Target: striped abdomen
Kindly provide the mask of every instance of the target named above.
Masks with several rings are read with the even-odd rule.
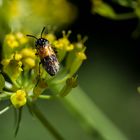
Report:
[[[44,57],[42,60],[41,58],[41,62],[45,70],[52,76],[56,75],[56,74],[59,70],[59,63],[55,55],[52,54],[52,55]]]

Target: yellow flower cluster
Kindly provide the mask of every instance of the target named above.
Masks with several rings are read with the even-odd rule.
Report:
[[[28,41],[27,39],[22,33],[18,32],[19,33],[11,33],[7,35],[6,36],[3,47],[3,56],[4,56],[1,63],[2,63],[3,67],[3,72],[7,74],[11,80],[15,92],[13,93],[12,94],[10,99],[14,107],[18,108],[26,104],[27,96],[32,100],[39,98],[42,93],[46,90],[49,86],[50,79],[54,79],[54,80],[51,81],[54,82],[56,77],[57,80],[57,75],[53,78],[49,76],[45,70],[44,71],[43,67],[38,65],[39,61],[36,56],[36,49],[31,48],[31,46]],[[77,77],[73,82],[73,76],[77,71],[80,67],[83,62],[87,57],[86,58],[85,51],[86,47],[84,46],[85,40],[86,42],[87,37],[83,38],[79,35],[78,37],[78,41],[74,43],[71,43],[69,39],[69,35],[71,34],[71,31],[66,32],[64,31],[62,32],[63,36],[62,37],[57,39],[57,37],[52,32],[43,37],[49,40],[50,44],[57,49],[57,57],[59,61],[59,62],[61,66],[61,61],[65,60],[65,65],[63,68],[66,72],[63,79],[56,81],[67,81],[67,83],[63,90],[62,94],[63,96],[69,93],[74,86],[75,88],[77,81]],[[67,79],[69,78],[71,79],[68,83]],[[73,86],[72,83],[76,83]],[[25,89],[25,90],[18,90],[20,89]],[[58,77],[60,76],[58,72]],[[61,75],[61,71],[60,69],[60,73]]]
[[[5,58],[1,62],[4,67],[3,68],[4,72],[5,72],[15,80],[18,78],[21,72],[22,70],[23,72],[23,67],[24,65],[24,69],[28,69],[36,67],[35,66],[35,62],[36,60],[35,51],[36,53],[35,49],[29,48],[28,45],[28,41],[27,37],[22,34],[21,32],[16,32],[18,33],[11,33],[7,35],[6,35],[4,43],[4,45],[3,49],[4,53],[3,53]]]
[[[19,46],[19,44],[14,35],[12,34],[10,34],[6,36],[5,42],[7,42],[7,45],[12,48],[15,48]]]
[[[34,50],[30,48],[26,48],[17,53],[13,54],[12,54],[10,58],[3,59],[1,63],[4,67],[3,68],[4,72],[5,72],[14,79],[16,80],[20,74],[23,70],[22,66],[24,66],[24,69],[30,69],[35,67],[35,50]]]
[[[36,52],[35,49],[27,48],[25,48],[21,50],[20,54],[22,57],[21,61],[22,61],[24,66],[28,68],[31,68],[35,67],[35,57],[36,59],[35,52]]]
[[[21,72],[22,70],[23,72],[22,66],[24,66],[24,69],[28,69],[36,67],[35,66],[35,50],[30,48],[25,48],[23,49],[17,53],[11,54],[10,58],[7,58],[3,59],[1,63],[4,67],[3,69],[4,71],[5,72],[16,80],[20,74]]]
[[[63,33],[63,37],[55,41],[54,42],[54,46],[59,49],[63,50],[70,51],[74,49],[74,45],[70,43],[69,39],[68,38],[71,33],[71,31],[68,31],[67,35],[65,31],[61,32]]]
[[[21,45],[25,45],[23,44],[27,43],[28,40],[27,39],[22,33],[18,32],[15,34],[11,33],[7,35],[6,34],[5,41],[6,42],[8,47],[13,48],[19,47]]]

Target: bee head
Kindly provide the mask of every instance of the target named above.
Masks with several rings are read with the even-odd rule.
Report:
[[[48,40],[43,38],[41,38],[37,39],[37,41],[35,43],[35,45],[36,47],[45,46],[49,44],[49,41]]]
[[[41,37],[39,38],[36,37],[32,35],[27,35],[25,36],[31,37],[36,39],[35,45],[37,49],[38,48],[43,47],[49,44],[49,41],[47,39],[43,38],[42,39],[42,35],[45,29],[45,27],[44,27],[41,33]]]

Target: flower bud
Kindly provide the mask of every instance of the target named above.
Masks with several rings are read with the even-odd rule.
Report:
[[[69,94],[69,93],[72,89],[73,88],[77,87],[78,84],[77,80],[77,76],[69,78],[68,78],[66,82],[66,84],[62,89],[59,94],[59,96],[63,97]]]

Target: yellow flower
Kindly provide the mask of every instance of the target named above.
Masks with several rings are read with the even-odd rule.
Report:
[[[27,48],[23,48],[25,49],[22,49],[20,53],[22,56],[22,60],[23,64],[25,67],[26,68],[33,68],[35,65],[35,57],[36,59],[35,53],[35,49]]]
[[[5,40],[8,46],[12,48],[15,48],[19,46],[19,44],[14,35],[13,34],[9,34],[7,35]]]
[[[11,56],[15,57],[13,58],[18,61],[22,59],[22,55],[20,53],[16,53]]]
[[[11,59],[3,59],[1,62],[1,63],[3,66],[7,66],[10,62]]]
[[[18,32],[17,34],[16,32],[16,37],[21,44],[23,44],[27,43],[28,39],[20,32]]]
[[[83,48],[85,48],[84,42],[85,43],[87,41],[88,37],[86,36],[85,35],[82,39],[82,37],[79,33],[77,36],[78,42],[74,43],[75,47],[76,50],[79,51],[83,50]]]
[[[35,59],[29,57],[24,59],[23,60],[23,64],[26,66],[24,67],[28,66],[26,67],[33,68],[35,65]]]
[[[56,40],[56,36],[52,33],[50,33],[45,36],[45,37],[48,41],[52,43],[53,42]]]
[[[78,52],[74,52],[74,50],[72,54],[69,54],[68,58],[67,59],[66,65],[67,69],[69,72],[71,76],[75,74],[82,64],[85,59],[87,59],[87,57],[85,53],[85,47],[84,49]]]
[[[27,101],[26,96],[26,92],[23,90],[17,90],[16,92],[11,95],[10,99],[15,108],[19,108],[25,105]]]
[[[70,40],[69,42],[68,38],[71,33],[71,31],[68,31],[67,35],[65,31],[63,31],[63,38],[57,39],[59,40],[54,41],[54,46],[59,49],[63,50],[70,51],[74,49],[74,45],[70,43]]]
[[[33,58],[37,57],[35,55],[35,50],[30,48],[25,48],[20,51],[22,52],[20,52],[23,58],[29,57]]]

